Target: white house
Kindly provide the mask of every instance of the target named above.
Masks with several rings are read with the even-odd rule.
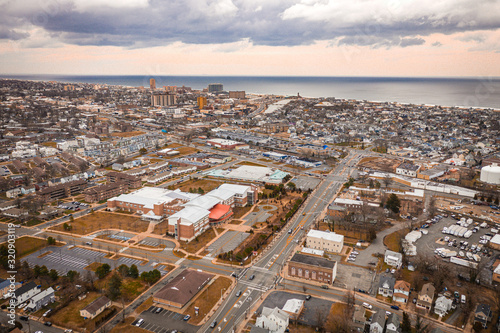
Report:
[[[385,297],[392,297],[393,295],[395,282],[395,278],[394,277],[386,276],[381,276],[378,290],[378,294],[380,294],[384,296]]]
[[[400,323],[398,314],[392,313],[388,316],[386,326],[386,333],[399,333],[400,331]]]
[[[288,326],[289,322],[289,315],[284,311],[276,307],[273,309],[267,307],[263,307],[262,314],[257,318],[256,322],[256,326],[263,328],[268,329],[270,333],[284,333]]]
[[[436,299],[434,307],[434,313],[442,317],[446,315],[449,310],[451,309],[453,302],[452,300],[445,297],[446,296],[441,296]]]
[[[43,307],[55,301],[55,297],[54,290],[52,287],[49,288],[37,294],[31,298],[26,308],[33,312],[37,311]]]
[[[401,267],[402,263],[402,254],[400,253],[388,250],[386,250],[384,257],[384,262],[389,265],[397,268]]]
[[[383,333],[385,325],[385,320],[386,322],[385,315],[386,315],[385,310],[381,309],[379,309],[379,311],[374,314],[372,318],[372,321],[370,325],[370,333]]]
[[[31,282],[24,284],[19,288],[16,290],[14,294],[16,299],[16,304],[20,304],[23,303],[31,298],[37,294],[41,291],[37,286],[35,282]]]

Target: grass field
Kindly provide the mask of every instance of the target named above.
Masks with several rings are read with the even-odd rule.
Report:
[[[165,158],[173,158],[177,157],[194,153],[198,151],[198,149],[191,147],[187,147],[176,143],[172,143],[167,146],[167,148],[171,148],[171,149],[175,148],[180,153],[177,155],[171,156]]]
[[[206,245],[208,242],[216,237],[216,235],[213,229],[214,228],[210,228],[197,237],[189,243],[181,242],[181,248],[191,253],[195,253]]]
[[[64,309],[59,311],[52,316],[51,315],[50,321],[55,324],[58,325],[71,328],[75,330],[77,329],[80,330],[86,326],[86,322],[84,318],[80,316],[80,310],[101,296],[101,294],[94,292],[90,292],[85,299],[81,300],[76,299],[68,304]]]
[[[28,236],[24,236],[16,239],[15,244],[17,252],[17,258],[21,258],[35,252],[48,246],[47,241],[44,239],[33,237]],[[7,245],[5,242],[0,245]]]
[[[140,233],[146,231],[149,225],[149,222],[143,221],[138,217],[105,212],[96,212],[76,219],[72,222],[68,222],[72,227],[71,233],[82,235],[105,229],[117,229]],[[51,228],[52,230],[65,231],[62,223]]]
[[[197,179],[195,180],[190,180],[186,182],[181,183],[179,188],[181,191],[188,192],[190,188],[191,189],[197,190],[198,188],[202,188],[205,193],[206,193],[220,186],[222,183],[217,181],[206,179]]]
[[[230,288],[231,283],[231,279],[224,277],[218,277],[201,293],[195,301],[190,304],[186,310],[185,314],[189,314],[192,317],[190,321],[191,324],[198,324],[213,307],[221,297],[221,290]],[[200,316],[195,316],[194,307],[199,307]]]
[[[247,161],[244,161],[240,162],[234,165],[237,166],[256,166],[265,167],[265,165],[260,164],[252,162]]]
[[[141,135],[146,133],[142,131],[132,131],[130,132],[125,132],[117,133],[119,132],[112,133],[112,136],[117,137],[121,137],[123,138],[136,136]]]
[[[233,219],[239,219],[244,215],[250,211],[252,207],[250,206],[248,207],[234,207],[233,210],[234,216],[233,214]]]
[[[406,232],[401,230],[392,233],[386,236],[385,237],[383,241],[385,246],[387,246],[389,250],[397,252],[400,252],[401,248],[400,240]]]

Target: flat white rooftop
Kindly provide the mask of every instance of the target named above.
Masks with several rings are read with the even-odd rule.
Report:
[[[344,239],[344,235],[337,234],[334,232],[329,232],[317,230],[310,230],[307,235],[307,237],[319,238],[331,241],[343,243]]]

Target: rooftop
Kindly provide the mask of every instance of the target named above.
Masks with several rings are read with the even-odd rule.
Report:
[[[325,258],[314,256],[298,253],[296,253],[290,260],[291,262],[295,262],[313,266],[315,266],[332,269],[336,266],[336,261],[329,260]]]
[[[314,230],[313,229],[308,232],[307,237],[319,238],[330,241],[343,243],[344,239],[344,235],[337,234],[334,232],[328,232],[326,231]]]

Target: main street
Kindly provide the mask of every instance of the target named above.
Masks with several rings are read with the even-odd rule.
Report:
[[[237,286],[227,298],[222,306],[216,311],[215,315],[200,328],[198,332],[230,332],[248,315],[249,310],[261,297],[264,292],[275,287],[282,269],[291,252],[299,240],[303,238],[308,229],[315,223],[321,213],[328,205],[332,198],[348,179],[360,157],[358,154],[351,154],[346,157],[320,184],[312,193],[295,216],[268,247],[260,258],[250,267],[239,273]],[[218,323],[214,328],[209,327],[214,320]],[[243,292],[239,298],[235,296],[237,291]],[[251,275],[255,277],[250,280]]]

